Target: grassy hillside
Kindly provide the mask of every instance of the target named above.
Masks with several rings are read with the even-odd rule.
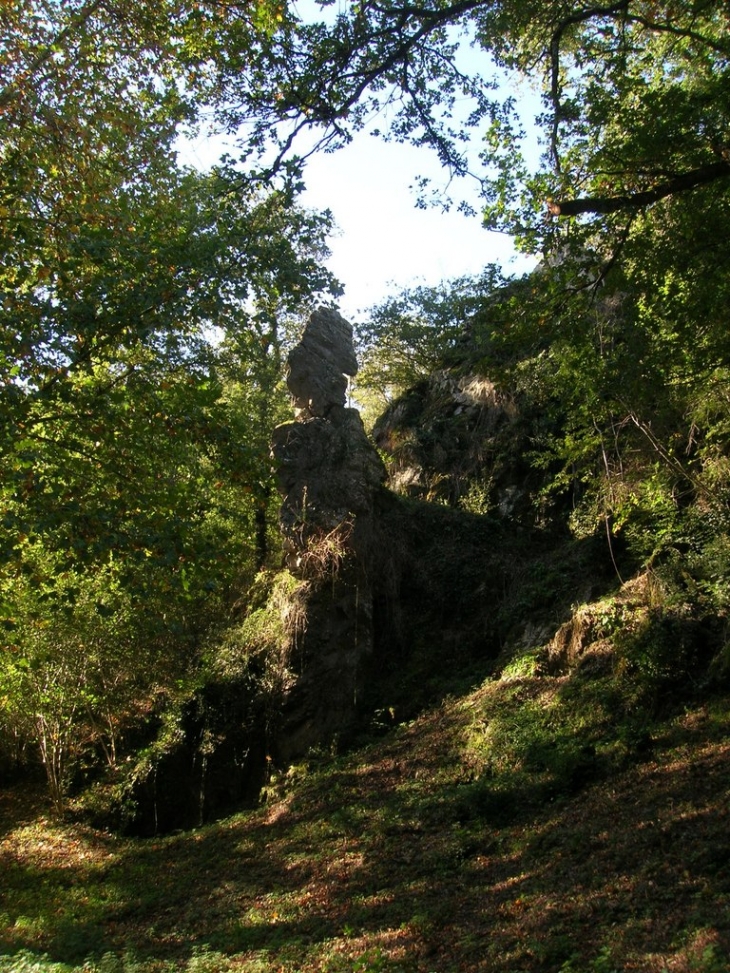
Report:
[[[473,971],[508,973],[614,973],[724,973],[730,966],[730,695],[718,688],[669,687],[636,652],[635,645],[612,638],[612,618],[645,611],[634,585],[613,598],[582,608],[556,636],[540,645],[524,644],[495,670],[411,722],[383,731],[347,755],[318,754],[269,783],[263,806],[189,833],[148,840],[127,839],[50,818],[41,798],[31,807],[27,794],[0,793],[0,971],[110,973],[219,972],[442,973]]]

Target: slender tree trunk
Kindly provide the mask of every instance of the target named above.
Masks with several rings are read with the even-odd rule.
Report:
[[[268,538],[268,523],[267,514],[270,491],[267,487],[264,493],[257,501],[255,512],[255,558],[257,571],[263,569],[266,565],[268,558],[269,551]]]

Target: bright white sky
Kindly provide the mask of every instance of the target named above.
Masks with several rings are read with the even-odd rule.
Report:
[[[427,149],[387,142],[362,131],[345,147],[333,153],[314,155],[308,160],[304,177],[307,188],[300,200],[307,208],[332,211],[338,229],[329,242],[332,255],[327,264],[346,290],[339,302],[341,313],[353,322],[362,318],[367,309],[404,288],[420,284],[435,285],[446,279],[478,273],[488,264],[498,262],[507,270],[518,272],[529,270],[535,263],[516,255],[509,237],[483,229],[479,215],[469,217],[455,210],[417,209],[415,192],[410,188],[417,175],[430,176],[437,185],[443,184],[444,176],[434,155]],[[223,149],[215,139],[194,142],[185,147],[181,154],[183,162],[202,167],[212,164]],[[469,183],[464,181],[463,192],[468,191]],[[472,202],[479,211],[476,195]]]
[[[331,242],[332,255],[328,266],[346,289],[340,304],[341,313],[355,322],[368,308],[406,287],[422,284],[433,286],[446,279],[478,273],[491,263],[500,263],[506,271],[525,272],[535,266],[535,261],[516,256],[510,238],[484,229],[479,216],[468,217],[456,210],[417,209],[415,193],[410,187],[418,176],[428,176],[436,186],[444,185],[444,174],[433,151],[385,141],[366,132],[357,134],[350,145],[334,153],[310,158],[305,175],[307,190],[302,203],[308,207],[331,210],[340,232]],[[460,68],[468,73],[489,71],[484,52],[462,37],[457,55]],[[302,19],[332,19],[340,10],[343,0],[324,8],[315,0],[295,0],[294,8]],[[453,191],[458,200],[460,191],[481,212],[474,182],[470,198],[467,180]],[[529,107],[528,116],[536,114],[539,100],[524,90],[513,92]],[[465,105],[465,115],[474,106]]]
[[[345,287],[340,311],[355,321],[365,309],[407,286],[419,284],[435,285],[444,279],[478,273],[489,263],[499,262],[510,267],[514,251],[509,237],[484,230],[479,216],[468,217],[454,209],[445,213],[438,209],[416,209],[414,191],[409,188],[417,175],[431,175],[437,183],[444,180],[437,161],[427,150],[383,141],[367,134],[359,134],[350,145],[332,154],[310,158],[305,175],[307,190],[302,201],[307,207],[332,210],[340,232],[331,242],[332,256],[328,265]],[[529,265],[523,261],[512,269],[526,269]]]

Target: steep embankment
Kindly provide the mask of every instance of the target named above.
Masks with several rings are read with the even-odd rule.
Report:
[[[613,644],[610,633],[616,615],[646,611],[646,597],[634,586],[619,596],[582,609],[572,624],[540,648],[527,643],[500,672],[344,757],[319,756],[270,782],[263,807],[185,834],[147,841],[114,838],[85,827],[57,824],[7,793],[2,796],[1,970],[26,971],[260,971],[399,971],[403,973],[478,971],[720,973],[730,960],[730,859],[728,805],[730,794],[730,699],[720,693],[676,707],[681,693],[667,685],[649,706],[660,684],[628,647]]]

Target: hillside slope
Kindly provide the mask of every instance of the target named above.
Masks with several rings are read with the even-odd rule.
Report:
[[[264,806],[185,834],[155,840],[123,839],[82,826],[55,823],[9,791],[1,796],[0,970],[105,973],[284,971],[455,973],[459,971],[719,973],[730,964],[730,696],[718,692],[682,702],[666,692],[653,708],[639,705],[653,685],[624,649],[602,636],[612,613],[639,607],[635,591],[583,608],[566,630],[541,646],[525,646],[500,671],[343,757],[321,754],[269,783]],[[636,688],[633,704],[626,702],[628,679]]]

